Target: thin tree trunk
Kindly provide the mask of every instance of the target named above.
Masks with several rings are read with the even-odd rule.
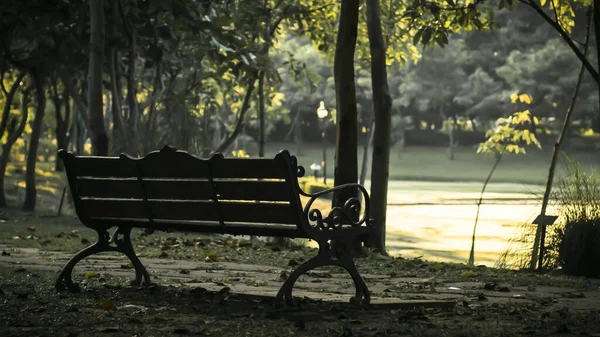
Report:
[[[480,209],[485,191],[490,180],[501,160],[505,151],[506,147],[504,147],[501,152],[497,157],[495,162],[485,181],[477,203],[477,208],[474,226],[472,234],[472,243],[469,256],[468,265],[474,265],[474,248],[476,236],[476,230],[480,213]]]
[[[370,128],[369,135],[363,147],[363,155],[359,183],[364,186],[366,180],[368,164],[369,160],[369,151],[373,143],[375,128],[375,121],[376,120],[372,119]]]
[[[301,113],[299,107],[297,107],[297,117],[295,121],[294,130],[294,140],[297,150],[297,155],[299,156],[303,155],[304,151],[303,150],[303,139],[302,130]]]
[[[46,100],[42,75],[35,69],[32,74],[36,90],[36,97],[37,105],[31,133],[26,164],[25,183],[25,198],[23,206],[23,209],[31,211],[35,210],[36,203],[37,191],[36,187],[35,172],[37,160],[37,153],[39,145],[39,139],[42,132],[42,126],[45,110]]]
[[[264,70],[260,72],[259,79],[259,86],[258,90],[259,98],[259,156],[260,158],[264,157],[265,133],[265,99],[264,94],[265,86],[264,82],[265,76]]]
[[[357,36],[360,0],[346,0],[341,3],[338,33],[334,61],[334,74],[337,110],[336,123],[337,132],[334,177],[334,185],[337,186],[348,183],[356,183],[358,179],[357,136],[358,131],[354,60]],[[357,190],[351,189],[345,189],[335,191],[332,202],[334,206],[343,206],[346,200],[357,196]]]
[[[228,149],[242,129],[244,124],[244,118],[246,113],[250,106],[250,98],[252,97],[252,93],[255,87],[255,83],[257,78],[257,74],[255,72],[251,77],[241,109],[234,129],[232,133],[222,141],[214,152],[220,152],[222,153]]]
[[[112,114],[113,129],[112,131],[111,154],[119,153],[123,151],[123,144],[126,143],[126,132],[124,129],[124,123],[121,107],[122,95],[119,76],[120,71],[118,62],[119,58],[119,53],[116,45],[118,23],[120,19],[119,8],[119,0],[111,0],[111,14],[113,22],[110,28],[110,34],[112,41],[108,53],[108,65],[110,77],[111,92]]]
[[[569,107],[566,113],[562,128],[559,136],[555,144],[549,169],[547,182],[541,208],[540,215],[545,215],[550,196],[559,153],[560,153],[570,121],[571,116],[576,104],[580,89],[584,71],[584,64],[581,63],[576,84]],[[541,239],[545,236],[545,225],[538,225],[532,249],[532,258],[530,262],[529,269],[534,270],[539,257],[538,252],[544,248],[540,246]],[[585,38],[583,55],[585,56],[588,50],[591,25],[591,10],[588,14],[588,21],[586,38]],[[596,27],[596,32],[598,32],[598,27]],[[594,10],[594,16],[596,13]]]
[[[259,80],[259,127],[259,157],[264,157],[265,135],[265,120],[266,116],[265,103],[265,72],[268,65],[263,65],[263,69],[260,71]],[[270,48],[271,36],[270,32],[271,18],[271,13],[268,7],[268,2],[269,1],[265,0],[263,6],[266,13],[265,27],[264,36],[264,44],[263,49],[264,56],[268,58]]]
[[[374,220],[373,226],[375,233],[368,244],[385,255],[387,201],[391,135],[391,117],[392,101],[390,96],[387,78],[386,59],[386,48],[383,37],[381,25],[379,0],[367,0],[367,23],[371,57],[371,70],[376,131],[374,135],[374,140],[371,176],[371,215]]]
[[[58,83],[56,77],[52,76],[50,77],[51,85],[51,100],[53,104],[54,108],[55,118],[55,135],[57,143],[57,150],[62,148],[66,148],[65,145],[69,123],[68,100],[65,100],[59,96]],[[55,171],[59,172],[64,170],[64,166],[61,160],[56,156],[55,165]],[[63,118],[62,111],[62,107],[64,103],[65,107],[65,118]],[[66,90],[64,90],[62,95],[67,95]]]
[[[475,119],[471,117],[469,117],[469,119],[471,122],[472,127],[473,131],[473,132],[477,133],[478,131],[477,125]]]
[[[593,7],[594,32],[596,44],[596,55],[597,59],[598,69],[600,69],[600,11],[600,0],[594,0]],[[598,109],[598,116],[596,126],[600,131],[600,109]],[[598,93],[600,98],[600,82],[598,82]],[[582,55],[587,56],[585,51],[584,51]]]
[[[4,181],[6,173],[7,165],[9,161],[10,154],[12,147],[18,139],[22,134],[25,128],[28,116],[29,95],[31,88],[26,89],[22,94],[21,109],[21,120],[18,126],[13,132],[8,135],[6,143],[2,144],[2,153],[0,156],[0,207],[6,207],[7,203],[4,186]],[[9,105],[9,102],[5,103]]]
[[[89,127],[91,131],[92,153],[95,155],[108,156],[109,144],[104,124],[102,92],[103,58],[105,32],[104,13],[104,0],[90,0],[90,9],[91,31],[88,90]]]
[[[448,131],[449,141],[449,147],[448,151],[449,159],[451,161],[455,159],[454,147],[455,147],[454,135],[454,131],[452,118],[448,117],[447,120],[446,118]],[[442,116],[444,116],[443,111],[441,111]]]
[[[127,141],[128,147],[127,151],[132,154],[136,154],[138,151],[139,138],[138,131],[138,127],[140,115],[137,99],[137,83],[135,75],[135,71],[137,55],[137,41],[135,29],[129,25],[130,32],[129,33],[130,48],[129,53],[128,71],[127,92],[127,98],[129,109],[129,114],[127,135],[128,140]]]
[[[454,124],[454,128],[458,134],[459,133],[462,131],[461,128],[460,123],[459,125],[458,119],[455,113],[454,115],[453,113],[452,118]]]

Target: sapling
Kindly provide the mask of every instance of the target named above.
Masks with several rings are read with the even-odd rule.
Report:
[[[486,133],[487,139],[478,146],[477,153],[481,153],[495,156],[496,160],[484,182],[477,204],[477,208],[474,227],[473,229],[471,247],[468,264],[474,266],[474,249],[476,230],[480,212],[480,208],[486,188],[505,153],[526,154],[525,146],[533,145],[541,149],[541,146],[535,135],[527,128],[527,124],[533,124],[537,125],[539,122],[535,116],[531,116],[530,110],[523,110],[525,111],[515,112],[506,118],[498,118],[496,129],[490,130]],[[519,101],[526,104],[532,104],[532,99],[530,95],[513,93],[511,96],[512,103]]]

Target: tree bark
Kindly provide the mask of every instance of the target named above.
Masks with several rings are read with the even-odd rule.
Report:
[[[26,166],[25,182],[26,186],[25,191],[25,198],[23,206],[23,209],[30,211],[34,211],[36,204],[37,191],[36,187],[35,172],[37,160],[37,152],[39,145],[39,139],[42,132],[42,126],[45,110],[46,100],[42,76],[38,70],[33,70],[32,75],[36,91],[36,98],[37,104],[36,111],[32,127],[32,131],[30,137]]]
[[[122,96],[121,87],[119,77],[119,54],[116,42],[118,38],[117,32],[118,24],[116,24],[120,21],[119,4],[119,0],[111,0],[111,14],[113,22],[110,27],[110,37],[111,41],[107,59],[110,77],[112,116],[113,128],[112,130],[111,153],[115,154],[122,152],[124,143],[126,142],[126,134],[124,128],[124,123],[121,106]]]
[[[68,146],[68,138],[67,134],[70,122],[70,117],[69,96],[66,89],[64,89],[61,97],[59,93],[58,82],[56,76],[50,76],[51,86],[51,100],[54,106],[55,120],[56,123],[55,128],[55,135],[57,143],[57,149],[66,149]],[[55,171],[60,172],[64,170],[64,163],[56,156],[55,165]],[[62,109],[63,105],[65,113],[63,118]]]
[[[128,68],[127,93],[127,98],[129,109],[128,127],[126,140],[127,146],[127,151],[131,154],[137,154],[139,141],[138,128],[140,115],[137,98],[137,83],[135,73],[137,54],[137,43],[136,32],[134,28],[128,25],[130,30],[129,35],[130,46]]]
[[[88,83],[88,95],[89,127],[91,131],[92,152],[94,155],[107,156],[109,147],[108,139],[104,124],[102,93],[102,79],[103,69],[105,29],[104,16],[104,7],[103,0],[90,0],[91,39],[90,46],[90,53]]]
[[[391,133],[391,116],[392,102],[388,87],[386,63],[386,48],[383,37],[381,25],[379,0],[367,0],[367,24],[371,57],[371,71],[375,120],[375,128],[371,175],[371,215],[374,220],[374,235],[369,240],[368,245],[385,254],[387,199],[389,171]]]
[[[265,139],[265,96],[264,98],[265,83],[264,85],[265,75],[264,70],[261,70],[259,77],[259,86],[258,90],[259,98],[259,156],[261,159],[265,155],[264,151]]]
[[[594,0],[593,7],[594,32],[596,44],[596,55],[597,59],[598,69],[600,69],[600,30],[600,0]],[[598,117],[596,126],[600,131],[600,108],[598,111]],[[598,93],[600,98],[600,82],[598,82]],[[586,51],[584,51],[582,55],[586,56]]]
[[[334,185],[338,186],[344,184],[357,182],[358,178],[357,131],[358,133],[355,79],[354,59],[357,37],[360,0],[346,0],[341,3],[340,18],[334,60],[334,74],[337,110],[336,122],[336,150],[334,174]],[[341,207],[349,198],[357,196],[357,190],[351,189],[343,189],[334,192],[332,204]]]
[[[21,109],[21,120],[17,128],[13,132],[8,135],[6,143],[2,144],[2,153],[0,156],[0,207],[4,207],[8,206],[7,203],[4,186],[4,182],[6,171],[7,165],[9,160],[10,154],[12,147],[24,131],[26,124],[28,116],[28,109],[30,88],[23,92],[22,96]],[[9,105],[10,104],[7,100],[6,104]]]
[[[265,104],[265,70],[267,69],[267,65],[265,64],[260,72],[259,79],[259,86],[258,90],[259,98],[259,157],[264,157],[265,135],[265,119],[266,115]],[[268,7],[268,2],[265,0],[264,3],[264,9],[266,13],[265,24],[263,54],[267,60],[269,54],[271,38],[270,30],[271,20],[271,13]]]

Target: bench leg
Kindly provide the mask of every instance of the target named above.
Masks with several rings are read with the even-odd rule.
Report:
[[[72,272],[75,265],[86,257],[102,252],[110,250],[110,240],[107,232],[98,231],[98,241],[78,252],[63,266],[55,283],[55,289],[60,291],[65,289],[65,287],[72,292],[77,292],[80,290],[78,285],[74,284],[72,280]]]
[[[296,305],[292,294],[294,284],[300,276],[313,269],[323,266],[335,265],[343,268],[349,273],[353,280],[355,287],[355,296],[350,299],[351,304],[366,305],[370,304],[370,294],[367,286],[357,269],[351,256],[346,254],[338,258],[331,255],[329,243],[324,243],[320,245],[319,253],[313,258],[296,268],[286,280],[278,292],[276,299],[277,302],[285,301],[287,305],[292,306]]]
[[[75,254],[65,265],[61,270],[55,284],[55,289],[59,291],[66,288],[72,292],[76,292],[80,290],[79,286],[74,283],[72,279],[72,272],[75,265],[85,258],[98,253],[105,252],[119,252],[127,256],[131,261],[135,269],[136,277],[131,283],[133,285],[141,285],[143,279],[143,285],[150,285],[150,277],[147,271],[139,259],[135,254],[131,241],[130,235],[131,229],[129,228],[122,229],[118,228],[110,239],[108,232],[104,231],[98,231],[98,241]],[[115,246],[110,245],[114,242]]]
[[[146,269],[139,259],[135,253],[130,237],[131,229],[127,229],[122,232],[123,236],[122,240],[117,239],[116,242],[117,248],[130,259],[135,270],[136,276],[135,280],[132,280],[130,284],[136,286],[142,285],[145,286],[149,286],[151,283],[150,276]]]

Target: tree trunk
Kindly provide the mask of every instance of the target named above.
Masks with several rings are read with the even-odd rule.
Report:
[[[452,118],[454,125],[454,129],[456,130],[457,134],[460,134],[461,130],[462,132],[461,127],[458,121],[456,114],[454,114],[453,113]]]
[[[480,209],[485,191],[490,180],[492,176],[499,164],[505,152],[506,145],[498,155],[497,154],[496,160],[493,166],[485,180],[481,191],[480,196],[477,202],[477,208],[475,220],[472,235],[472,239],[469,258],[468,265],[474,265],[475,258],[474,253],[475,255],[475,246],[474,248],[476,237],[476,230],[480,213]]]
[[[130,30],[129,35],[130,46],[128,68],[127,94],[127,98],[129,109],[128,129],[127,131],[126,148],[128,153],[133,154],[137,154],[139,150],[139,140],[138,127],[140,116],[139,108],[137,98],[137,84],[135,71],[137,55],[137,43],[136,32],[132,25],[128,25]]]
[[[104,19],[104,7],[103,0],[90,0],[91,39],[90,44],[90,53],[88,83],[88,94],[89,126],[91,132],[92,152],[94,155],[107,156],[109,147],[108,139],[104,124],[102,92],[103,59],[105,26]]]
[[[356,183],[358,179],[357,136],[358,130],[355,79],[354,59],[357,37],[360,0],[346,0],[341,3],[340,18],[334,60],[334,75],[337,109],[336,122],[336,150],[334,176],[334,185],[336,186],[348,183]],[[332,202],[334,206],[342,206],[349,198],[357,196],[357,190],[351,189],[335,191]]]
[[[69,140],[68,134],[70,122],[70,112],[69,95],[66,88],[63,87],[62,98],[59,93],[58,79],[56,75],[54,75],[49,77],[51,84],[51,100],[54,106],[55,120],[56,123],[55,128],[55,134],[57,145],[57,150],[62,149],[67,149]],[[64,170],[64,164],[56,155],[55,166],[55,172],[61,172]],[[64,105],[64,118],[62,111]]]
[[[264,157],[265,129],[265,99],[264,94],[265,86],[264,82],[265,76],[264,70],[260,72],[259,79],[259,86],[258,90],[259,98],[259,157],[262,158]]]
[[[259,76],[259,123],[259,157],[264,157],[265,135],[265,119],[266,115],[265,104],[265,71],[268,65],[264,64]],[[271,18],[271,13],[268,4],[267,0],[264,0],[264,9],[266,13],[265,24],[264,39],[263,54],[267,60],[270,48],[271,36],[270,32]]]
[[[372,146],[374,137],[375,127],[375,121],[376,120],[372,119],[370,127],[369,134],[368,138],[367,138],[363,147],[363,155],[361,168],[359,180],[359,184],[364,185],[366,180],[368,164],[369,160],[369,151]]]
[[[375,232],[367,244],[380,252],[385,254],[387,199],[389,172],[391,133],[391,116],[392,102],[389,92],[386,64],[386,47],[384,43],[381,25],[379,0],[367,0],[367,23],[371,57],[371,71],[373,94],[375,125],[372,166],[371,173],[371,215],[374,220],[373,227]]]
[[[123,146],[126,142],[126,133],[124,129],[124,122],[121,107],[122,95],[119,77],[119,53],[116,45],[117,37],[117,23],[120,19],[119,10],[119,0],[111,0],[111,14],[113,21],[110,27],[110,36],[112,40],[108,53],[108,65],[110,77],[111,92],[112,116],[113,127],[112,132],[111,153],[116,154],[124,151]]]
[[[0,156],[0,207],[7,207],[7,202],[4,187],[4,181],[6,173],[7,165],[9,161],[10,153],[12,147],[24,131],[28,116],[27,109],[28,111],[29,97],[30,89],[23,91],[21,107],[21,120],[18,126],[10,133],[8,135],[6,143],[2,144],[2,153]],[[7,101],[6,103],[9,107],[11,103]]]
[[[472,127],[473,131],[473,132],[477,133],[478,131],[477,125],[475,119],[471,117],[469,117],[469,119],[471,122]]]
[[[36,90],[36,97],[37,105],[30,138],[26,167],[25,182],[26,186],[25,191],[25,201],[24,199],[23,209],[31,211],[35,210],[36,203],[37,191],[36,187],[35,172],[37,160],[37,152],[39,145],[39,140],[42,130],[42,124],[45,111],[46,100],[42,75],[35,69],[32,74]]]
[[[243,123],[245,115],[250,106],[250,98],[255,87],[255,83],[257,76],[256,72],[253,74],[249,74],[251,79],[248,85],[247,91],[242,105],[238,119],[237,119],[235,127],[232,133],[221,142],[215,151],[216,152],[220,152],[222,153],[228,149],[244,126],[244,123]]]
[[[600,71],[600,12],[600,0],[594,0],[593,6],[594,32],[596,44],[596,53],[598,68]],[[597,129],[600,130],[600,108],[597,113],[598,113],[598,117],[596,125]],[[600,83],[597,81],[598,87],[599,98],[600,96]],[[586,56],[586,52],[584,51],[583,55]]]
[[[448,156],[451,161],[455,159],[454,151],[455,143],[454,138],[454,134],[453,121],[451,117],[445,118],[444,111],[443,113],[443,108],[440,108],[440,113],[443,118],[442,120],[446,118],[447,124],[448,133],[449,141]]]

